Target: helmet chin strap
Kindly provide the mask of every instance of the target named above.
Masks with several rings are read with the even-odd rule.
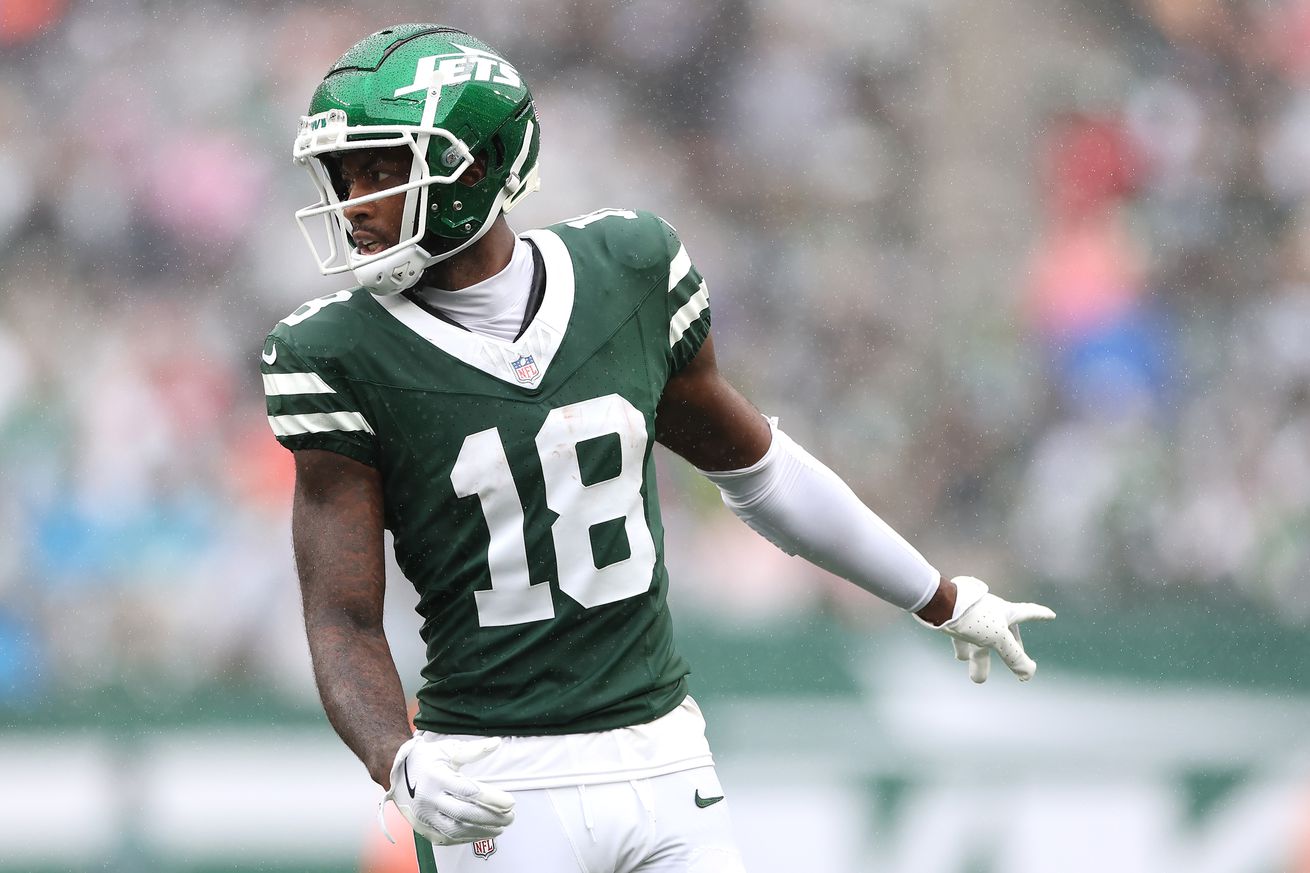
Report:
[[[424,249],[415,243],[395,250],[376,260],[372,259],[361,259],[356,251],[352,250],[348,257],[352,264],[352,273],[359,284],[374,295],[387,296],[399,293],[415,285],[428,265],[430,257]],[[356,263],[362,260],[367,263]]]
[[[448,259],[470,247],[483,237],[502,212],[501,207],[505,192],[501,191],[493,203],[488,218],[472,236],[454,248],[436,255],[429,254],[427,250],[416,244],[402,247],[379,258],[351,268],[356,280],[364,288],[376,296],[387,296],[399,293],[416,285],[427,268]],[[349,257],[352,262],[360,260],[353,249]]]

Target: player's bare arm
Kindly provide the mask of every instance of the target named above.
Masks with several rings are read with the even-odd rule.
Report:
[[[366,766],[371,777],[386,789],[397,749],[411,737],[404,692],[382,626],[385,582],[382,495],[380,477],[374,468],[333,452],[307,449],[295,452],[296,482],[292,521],[295,558],[301,586],[306,629],[316,682],[325,711],[335,730]]]
[[[773,438],[767,421],[755,407],[729,383],[718,368],[712,335],[706,338],[696,357],[667,382],[657,411],[656,436],[658,441],[700,469],[708,471],[734,470],[750,466],[763,458]]]
[[[1036,604],[1011,604],[989,593],[987,585],[969,576],[950,580],[938,573],[918,552],[863,504],[838,477],[792,441],[730,385],[718,369],[711,340],[708,336],[698,355],[668,381],[657,412],[657,439],[699,468],[720,488],[726,504],[755,530],[783,548],[849,580],[877,596],[912,612],[922,621],[953,636],[958,659],[970,662],[970,676],[976,683],[987,679],[991,651],[995,650],[1022,681],[1032,677],[1036,665],[1024,652],[1018,632],[1019,621],[1054,618],[1052,611]]]
[[[496,836],[514,820],[512,796],[459,775],[457,768],[492,753],[499,740],[418,745],[410,729],[404,692],[382,626],[385,580],[383,553],[383,498],[380,477],[374,468],[331,451],[305,449],[295,452],[297,474],[293,514],[293,540],[304,605],[305,622],[317,687],[330,723],[419,834],[441,846]]]
[[[764,456],[773,438],[767,419],[718,370],[712,336],[707,338],[698,355],[666,384],[657,419],[657,439],[702,471],[741,470],[756,463]],[[950,618],[955,602],[955,584],[942,577],[931,600],[915,614],[932,625],[939,625]]]

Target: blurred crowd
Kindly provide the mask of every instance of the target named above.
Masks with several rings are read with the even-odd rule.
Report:
[[[1310,0],[1100,0],[1090,3],[863,0],[810,0],[509,0],[495,4],[287,2],[176,4],[144,0],[40,0],[0,21],[0,375],[0,701],[40,700],[45,689],[153,676],[194,686],[220,676],[308,689],[289,541],[290,461],[265,424],[257,358],[266,331],[304,300],[340,287],[317,274],[290,214],[313,199],[310,183],[290,162],[290,139],[316,81],[360,36],[401,20],[436,20],[472,31],[502,50],[533,86],[543,127],[542,191],[512,215],[520,229],[607,206],[652,208],[677,226],[710,286],[721,365],[755,402],[834,468],[945,571],[988,575],[1010,594],[1038,584],[1063,587],[1071,598],[1128,609],[1154,587],[1257,602],[1289,624],[1310,623],[1302,576],[1310,561]],[[778,553],[717,506],[716,492],[667,456],[661,465],[675,594],[682,607],[721,621],[776,620],[858,595]]]

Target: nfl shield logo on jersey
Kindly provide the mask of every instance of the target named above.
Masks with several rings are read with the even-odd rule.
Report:
[[[485,859],[494,853],[496,849],[494,838],[476,840],[472,844],[472,850],[476,856]]]
[[[523,355],[512,362],[516,377],[521,382],[530,383],[537,379],[540,373],[532,355]]]

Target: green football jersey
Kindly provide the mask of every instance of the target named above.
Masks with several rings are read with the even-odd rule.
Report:
[[[710,315],[706,287],[671,227],[650,213],[608,209],[522,235],[539,249],[546,272],[541,306],[520,338],[510,342],[472,333],[430,314],[403,295],[376,297],[363,290],[341,291],[311,301],[277,324],[265,344],[262,370],[271,427],[285,448],[335,451],[378,469],[398,564],[417,590],[427,659],[416,724],[423,729],[457,733],[525,735],[604,730],[649,721],[673,709],[685,695],[688,666],[673,648],[661,521],[652,456],[656,410],[667,380],[694,357],[709,332]]]

